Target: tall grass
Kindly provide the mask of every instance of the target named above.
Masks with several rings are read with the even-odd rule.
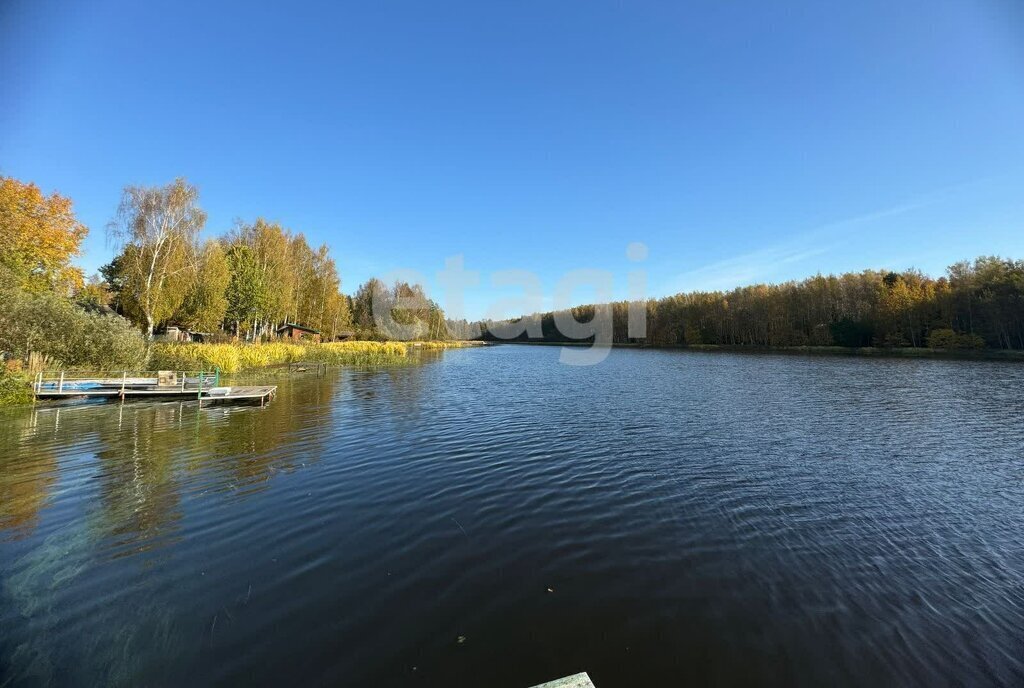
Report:
[[[337,342],[308,346],[304,360],[308,360],[333,365],[390,365],[403,363],[407,359],[409,350],[407,344],[399,342],[350,341],[352,342]]]
[[[455,348],[462,348],[474,346],[483,346],[486,342],[478,341],[452,340],[445,341],[439,340],[431,340],[427,341],[421,341],[409,342],[408,345],[413,347],[428,350],[437,350]]]
[[[409,351],[408,344],[397,342],[352,341],[321,344],[270,343],[254,344],[156,343],[152,348],[150,368],[157,369],[194,370],[219,368],[224,374],[299,361],[321,362],[331,365],[389,365],[400,364],[406,361]]]

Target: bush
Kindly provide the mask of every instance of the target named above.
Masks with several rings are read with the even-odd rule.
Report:
[[[928,335],[927,344],[929,348],[937,349],[958,350],[980,349],[985,348],[985,340],[977,334],[957,333],[953,329],[944,328],[934,330]]]
[[[145,341],[140,332],[121,316],[87,312],[68,299],[52,293],[30,294],[17,289],[8,289],[0,293],[4,306],[0,313],[0,350],[14,357],[26,360],[34,352],[50,359],[60,367],[100,370],[115,370],[139,368],[145,363],[146,353]]]
[[[982,349],[986,348],[986,342],[982,336],[975,334],[960,334],[958,337],[958,348],[963,349]]]
[[[935,349],[955,349],[957,334],[951,329],[935,329],[930,332],[927,338],[927,347]]]
[[[4,367],[0,367],[0,406],[26,404],[31,403],[33,399],[29,378],[24,373]]]

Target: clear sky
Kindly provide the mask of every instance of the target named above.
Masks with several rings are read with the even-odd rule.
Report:
[[[405,267],[432,277],[457,253],[483,280],[467,302],[473,317],[502,292],[487,285],[496,270],[525,269],[538,273],[547,294],[569,269],[594,268],[615,272],[617,295],[624,294],[628,269],[645,268],[650,296],[866,268],[919,268],[936,275],[954,260],[995,253],[1024,259],[1024,4],[1018,0],[862,0],[858,2],[643,2],[481,1],[283,3],[96,0],[87,3],[0,0],[0,172],[70,196],[91,232],[81,264],[90,272],[111,257],[103,234],[125,184],[160,184],[182,175],[200,187],[210,236],[230,227],[235,218],[267,217],[332,247],[347,292],[369,277]],[[629,242],[646,243],[649,257],[640,265],[625,260]]]

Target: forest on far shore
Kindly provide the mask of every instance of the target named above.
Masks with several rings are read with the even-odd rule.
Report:
[[[611,310],[614,344],[634,343],[655,346],[795,347],[800,346],[879,347],[920,347],[957,350],[986,349],[1024,349],[1024,261],[982,256],[972,262],[963,261],[950,266],[945,275],[935,279],[913,269],[901,272],[866,270],[862,272],[810,277],[801,281],[740,287],[727,291],[684,293],[646,301],[646,337],[630,339],[627,327],[628,302],[574,307],[569,311],[578,322],[591,321],[599,309]],[[529,317],[539,319],[543,337],[517,336],[518,341],[572,342],[558,330],[554,311]],[[503,323],[483,323],[484,338],[497,339]]]

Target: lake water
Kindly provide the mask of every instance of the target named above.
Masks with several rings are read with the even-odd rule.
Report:
[[[0,415],[0,685],[165,685],[526,686],[586,669],[599,688],[657,685],[979,685],[1024,683],[1024,366],[1015,364],[617,350],[597,367],[563,367],[555,347],[500,346],[448,352],[422,365],[389,370],[332,370],[327,377],[281,377],[279,397],[264,409],[147,402],[20,409]]]

